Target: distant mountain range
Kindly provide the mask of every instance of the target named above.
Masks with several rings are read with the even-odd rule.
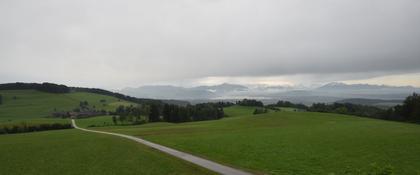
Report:
[[[247,91],[248,87],[240,85],[230,84],[225,83],[220,85],[212,86],[200,86],[188,88],[184,87],[173,86],[167,85],[143,86],[136,88],[125,88],[121,90],[122,93],[133,96],[140,97],[140,96],[144,97],[162,99],[181,99],[185,100],[204,99],[211,99],[224,96],[228,94],[234,93],[238,91]]]
[[[367,102],[359,99],[369,99],[376,101],[379,100],[386,100],[382,102],[385,104],[389,102],[393,104],[400,102],[407,96],[415,92],[420,93],[420,88],[409,86],[402,86],[400,87],[394,86],[360,84],[349,84],[333,82],[317,88],[305,89],[286,86],[248,86],[224,83],[219,85],[211,86],[183,87],[166,85],[144,86],[136,88],[124,88],[119,92],[125,94],[132,96],[144,98],[169,99],[187,100],[193,103],[196,102],[215,101],[217,100],[234,101],[238,99],[248,98],[252,98],[261,100],[265,103],[274,103],[279,100],[286,100],[297,103],[311,104],[315,102],[323,102],[328,103],[345,100],[346,99],[357,99],[352,102],[358,102],[365,103]]]

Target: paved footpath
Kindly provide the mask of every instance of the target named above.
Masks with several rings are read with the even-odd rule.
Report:
[[[225,175],[251,175],[253,174],[247,172],[229,167],[209,160],[205,159],[186,153],[167,147],[147,141],[143,139],[132,136],[121,134],[101,131],[91,130],[83,128],[78,127],[74,119],[72,119],[72,124],[75,129],[78,129],[83,131],[90,132],[105,134],[117,136],[129,139],[145,145],[166,153],[176,157],[192,163],[200,166],[215,172]]]

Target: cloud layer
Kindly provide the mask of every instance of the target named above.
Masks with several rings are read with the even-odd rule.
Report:
[[[420,71],[420,1],[414,0],[347,0],[343,1],[323,0],[304,1],[300,0],[264,0],[260,1],[248,0],[188,0],[172,1],[168,0],[146,1],[96,1],[92,0],[60,1],[44,1],[14,0],[16,1],[0,1],[0,58],[2,65],[0,72],[0,81],[52,81],[87,86],[116,87],[132,86],[149,83],[209,77],[263,77],[297,75],[295,74],[334,76],[338,80],[348,80],[350,74],[367,75],[358,78],[406,73],[416,73]]]

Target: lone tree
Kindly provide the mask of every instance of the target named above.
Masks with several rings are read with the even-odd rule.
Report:
[[[416,93],[411,94],[413,95],[407,97],[403,103],[402,108],[402,116],[403,116],[409,121],[420,121],[420,95]]]
[[[112,120],[115,126],[116,124],[117,126],[117,117],[116,116],[112,116]]]

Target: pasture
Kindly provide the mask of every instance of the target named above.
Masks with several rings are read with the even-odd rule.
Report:
[[[150,175],[154,174],[158,175],[163,174],[215,174],[206,170],[157,151],[132,141],[122,138],[100,134],[96,134],[79,131],[74,129],[68,130],[52,131],[18,134],[0,135],[0,174],[26,175],[27,174],[37,175],[78,174],[95,175],[99,174],[103,175],[120,174],[141,174]]]
[[[255,108],[234,106],[224,110],[230,117],[221,120],[172,124],[159,123],[136,126],[118,126],[94,128],[92,129],[104,130],[137,136],[148,140],[232,166],[255,172],[274,174],[344,174],[350,172],[370,172],[376,169],[384,169],[391,170],[397,174],[416,174],[420,172],[420,126],[415,124],[402,123],[371,119],[345,115],[307,112],[290,112],[286,111],[255,115],[250,115]]]
[[[91,93],[79,92],[75,92],[63,94],[58,94],[42,92],[34,90],[2,90],[0,93],[3,97],[3,103],[0,107],[0,122],[15,120],[29,119],[46,117],[55,111],[70,111],[79,106],[80,101],[87,101],[90,107],[93,107],[98,110],[113,110],[120,105],[127,105],[134,104],[113,97]]]

